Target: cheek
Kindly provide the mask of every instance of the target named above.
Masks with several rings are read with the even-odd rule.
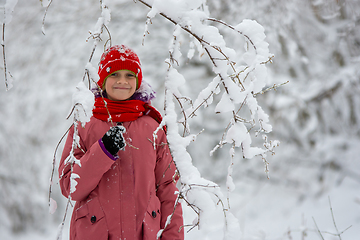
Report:
[[[132,89],[133,87],[136,91],[137,82],[136,78],[135,80],[132,80],[131,83]]]
[[[110,89],[112,82],[111,84],[111,79],[107,79],[103,87],[103,90],[110,90],[111,88]]]

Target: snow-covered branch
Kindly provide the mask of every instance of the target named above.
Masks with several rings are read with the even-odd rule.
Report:
[[[224,203],[220,188],[200,188],[188,187],[193,185],[214,186],[218,185],[201,177],[199,172],[192,162],[192,158],[186,149],[189,144],[196,139],[196,135],[191,134],[188,120],[196,116],[196,112],[200,110],[202,106],[206,107],[213,103],[213,98],[215,94],[223,93],[220,101],[216,103],[215,113],[225,115],[231,113],[230,122],[226,128],[222,138],[215,150],[228,143],[232,145],[230,155],[231,159],[227,177],[228,205],[221,204],[224,217],[225,235],[234,234],[228,227],[229,205],[229,194],[235,187],[232,178],[232,167],[234,162],[235,148],[240,148],[244,158],[252,158],[258,155],[262,157],[265,165],[265,173],[269,172],[266,152],[274,153],[274,147],[278,146],[278,141],[267,141],[266,134],[272,130],[268,117],[256,100],[256,94],[265,90],[267,74],[265,64],[271,61],[273,57],[269,52],[268,45],[266,41],[263,27],[253,20],[245,20],[234,27],[222,21],[210,17],[204,0],[192,1],[169,1],[157,0],[151,1],[139,0],[139,2],[151,8],[147,17],[145,33],[149,32],[148,25],[157,14],[167,19],[175,25],[172,42],[169,48],[169,59],[165,60],[169,66],[165,84],[165,115],[163,124],[167,124],[169,146],[180,175],[181,187],[179,195],[183,197],[186,203],[193,208],[198,216],[198,221],[194,221],[195,225],[202,225],[210,219],[204,216],[210,216],[215,210],[219,202]],[[189,34],[200,55],[206,54],[213,66],[213,71],[216,76],[206,88],[202,90],[194,101],[182,95],[179,87],[185,84],[186,80],[175,68],[179,65],[182,54],[180,48],[179,39],[182,32]],[[233,49],[228,47],[218,28],[208,24],[210,22],[220,24],[227,27],[239,35],[245,43],[245,49]],[[250,133],[256,126],[255,134],[262,133],[265,142],[263,148],[253,147]],[[175,101],[180,106],[182,117],[179,121],[175,108]],[[183,137],[178,134],[178,121],[185,127]],[[247,107],[248,114],[247,118],[239,115],[239,111]],[[184,109],[185,102],[191,103],[191,107]],[[193,48],[192,52],[187,55],[193,56]]]

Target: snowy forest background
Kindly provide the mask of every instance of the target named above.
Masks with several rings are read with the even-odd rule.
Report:
[[[231,212],[238,218],[242,233],[240,239],[340,239],[330,233],[340,232],[351,226],[340,237],[346,240],[356,240],[360,235],[360,44],[360,0],[277,0],[258,1],[248,0],[207,0],[211,16],[236,26],[244,19],[254,19],[264,27],[271,54],[275,56],[272,63],[267,64],[269,75],[269,82],[278,84],[290,82],[257,98],[260,104],[269,115],[273,130],[270,137],[281,141],[274,156],[269,157],[270,180],[266,176],[261,158],[243,159],[238,154],[234,166],[233,177],[237,188],[231,194]],[[1,239],[55,239],[57,225],[62,221],[66,199],[61,196],[58,186],[54,184],[53,197],[58,202],[58,210],[52,216],[48,212],[48,190],[53,156],[56,145],[71,123],[67,118],[72,106],[71,98],[76,85],[83,78],[85,66],[90,56],[93,45],[86,41],[100,14],[99,0],[54,1],[48,11],[45,23],[45,35],[41,34],[44,9],[39,0],[19,0],[14,12],[12,21],[6,26],[5,37],[7,67],[13,77],[13,88],[6,92],[5,84],[0,84],[0,217],[0,227]],[[149,32],[142,47],[143,36],[148,8],[131,0],[108,0],[112,18],[108,27],[111,32],[113,44],[123,44],[131,46],[138,54],[141,60],[145,79],[156,89],[158,96],[153,105],[162,111],[164,102],[164,91],[163,86],[167,65],[164,61],[168,56],[168,48],[174,29],[174,25],[158,15],[148,27]],[[218,127],[225,119],[209,117],[215,109],[209,107],[201,112],[202,116],[191,124],[197,130],[206,129],[189,148],[195,165],[204,177],[221,185],[225,184],[229,159],[229,148],[223,147],[210,158],[209,153],[219,141],[224,129]],[[182,90],[191,97],[206,86],[213,77],[210,62],[195,56],[191,61],[181,63],[179,69],[188,81]],[[196,228],[187,235],[187,239],[203,239]],[[93,65],[97,63],[102,50],[96,50]],[[183,49],[185,57],[188,47],[185,34]],[[188,216],[185,209],[185,221],[193,221]],[[0,0],[0,6],[5,5],[5,0]],[[232,35],[227,39],[231,43]],[[322,232],[321,237],[316,227]]]

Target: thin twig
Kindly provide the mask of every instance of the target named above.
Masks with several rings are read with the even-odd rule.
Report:
[[[279,84],[274,84],[274,85],[263,90],[257,93],[254,93],[253,96],[255,97],[260,94],[264,94],[266,92],[271,90],[275,90],[280,87],[289,83],[291,81],[286,81],[286,82]]]
[[[187,120],[187,116],[185,112],[185,110],[179,98],[174,94],[173,95],[174,97],[177,101],[180,106],[182,114],[183,114],[184,119],[185,120],[181,122],[184,128],[183,135],[183,137],[185,137],[185,133],[189,133]]]
[[[339,232],[339,231],[336,224],[334,215],[331,203],[330,196],[328,198],[329,200],[329,204],[331,213],[334,226],[336,230],[336,234],[331,234],[333,235],[338,236],[340,240],[341,240],[341,234],[343,233],[351,227],[353,226],[350,226],[341,232]],[[332,233],[328,233],[330,234]]]
[[[208,94],[207,98],[203,99],[203,102],[198,105],[189,115],[188,117],[191,118],[197,115],[195,114],[198,109],[210,99],[210,97],[214,95],[215,93],[215,91],[211,91],[209,95]],[[216,90],[219,87],[220,83],[220,81],[215,88]]]
[[[49,205],[50,207],[50,202],[52,190],[52,185],[54,176],[56,161],[56,155],[59,147],[65,136],[67,135],[71,128],[74,124],[72,124],[63,135],[59,141],[56,147],[54,152],[52,166],[52,170],[50,178],[50,183],[48,197]]]
[[[6,62],[5,45],[5,21],[2,26],[2,41],[1,46],[2,44],[3,54],[4,68],[5,80],[6,90],[8,91],[10,87],[10,85],[7,78],[7,69]]]
[[[317,225],[315,220],[313,216],[312,218],[313,220],[317,230],[322,240],[324,240],[324,237],[323,237],[321,232]]]
[[[257,50],[257,49],[255,45],[249,36],[248,36],[242,32],[236,29],[232,26],[228,24],[227,23],[217,19],[213,18],[208,18],[205,20],[216,22],[221,24],[233,30],[234,31],[235,31],[242,35],[250,42],[253,47],[256,52]]]
[[[339,231],[336,224],[334,215],[331,203],[330,196],[328,196],[329,204],[330,209],[333,222],[334,226],[336,230],[337,235],[338,235],[340,240],[341,240],[341,235],[340,237]]]
[[[168,226],[169,225],[170,225],[172,219],[175,213],[177,207],[179,203],[180,197],[180,192],[179,192],[176,199],[173,209],[173,211],[168,217],[170,216],[170,219],[167,218],[166,223],[163,229],[161,230],[163,230],[160,235],[157,239],[161,238],[162,233],[163,233]],[[179,232],[181,229],[180,227]]]
[[[48,10],[53,1],[54,0],[50,0],[50,1],[45,10],[42,22],[42,32],[45,36],[45,19],[47,15]]]
[[[109,38],[105,41],[104,48],[104,52],[106,50],[106,46],[109,41],[110,43],[110,48],[112,45],[112,39],[111,34],[107,26],[105,25],[103,25],[103,26],[107,32],[109,36]]]

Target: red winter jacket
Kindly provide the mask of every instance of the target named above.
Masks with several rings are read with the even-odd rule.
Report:
[[[105,122],[92,117],[90,122],[86,124],[84,128],[79,125],[78,130],[80,140],[81,149],[77,148],[74,152],[76,159],[80,160],[81,166],[74,164],[73,173],[78,175],[76,189],[71,195],[72,200],[76,201],[71,220],[70,233],[70,240],[101,240],[105,239],[150,240],[155,240],[159,230],[164,228],[167,217],[173,213],[177,189],[174,180],[175,166],[172,160],[167,143],[166,136],[163,130],[158,132],[154,150],[153,133],[159,124],[149,116],[143,116],[132,122],[124,122],[123,126],[127,129],[124,135],[127,145],[124,151],[119,151],[117,160],[105,148],[99,140],[111,128],[111,123]],[[60,183],[62,193],[65,197],[69,197],[70,187],[70,177],[71,173],[69,164],[65,165],[64,161],[68,156],[71,150],[74,129],[72,127],[67,138],[59,167]],[[170,224],[164,231],[160,240],[169,240],[184,239],[182,212],[181,205],[178,204]]]

